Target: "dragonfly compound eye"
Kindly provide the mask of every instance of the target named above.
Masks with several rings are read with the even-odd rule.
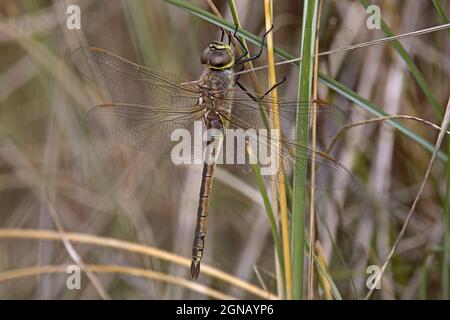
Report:
[[[224,50],[220,50],[220,51],[211,52],[210,56],[209,57],[209,64],[211,67],[218,68],[226,67],[228,65],[232,62],[232,58],[228,53],[228,52]]]
[[[211,52],[209,47],[207,47],[203,52],[201,56],[201,60],[200,58],[201,64],[207,64]]]

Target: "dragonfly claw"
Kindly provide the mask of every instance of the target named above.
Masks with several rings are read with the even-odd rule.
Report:
[[[193,280],[196,280],[198,277],[200,270],[200,261],[192,261],[191,264],[191,276]]]

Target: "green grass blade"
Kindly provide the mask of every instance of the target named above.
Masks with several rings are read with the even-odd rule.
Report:
[[[284,270],[284,263],[282,247],[280,237],[278,232],[277,223],[274,216],[271,203],[269,199],[263,179],[261,175],[259,166],[255,164],[252,164],[252,170],[255,176],[257,185],[262,197],[269,221],[274,241],[279,263],[283,278],[283,284],[285,279]]]
[[[253,168],[253,171],[258,181],[258,187],[262,195],[269,221],[272,230],[272,234],[274,239],[277,258],[279,266],[281,270],[282,280],[282,286],[285,290],[286,286],[285,257],[284,258],[281,240],[278,229],[278,224],[274,217],[272,206],[268,198],[266,189],[260,174],[259,169]],[[232,15],[234,24],[240,28],[241,26],[240,20],[234,0],[228,0],[228,4]],[[260,110],[261,116],[267,129],[271,128],[266,111],[263,105],[260,105]],[[247,52],[247,56],[249,56],[249,50],[245,38],[239,37],[240,41]],[[249,68],[252,69],[253,65],[252,61],[247,62]],[[255,85],[254,86],[255,92],[258,91]],[[256,76],[255,79],[256,82]]]
[[[431,89],[420,71],[399,41],[393,41],[391,44],[401,57],[416,80],[422,91],[426,96],[434,111],[439,120],[443,118],[443,111],[437,100],[434,96]],[[446,189],[443,206],[444,208],[444,221],[443,244],[449,249],[450,244],[449,243],[449,225],[450,215],[449,211],[450,185],[450,162],[447,161],[446,172]],[[448,251],[443,251],[442,273],[441,277],[442,285],[443,298],[448,300],[449,292],[449,278],[448,274],[449,270],[449,264]],[[438,17],[441,21],[448,22],[448,20],[439,1],[434,0],[433,3],[436,9]],[[381,26],[386,35],[390,36],[394,35],[386,23],[381,19]],[[369,4],[368,0],[359,0],[366,9]],[[450,156],[450,143],[448,143],[448,156]]]
[[[334,297],[337,300],[341,300],[343,299],[341,294],[338,288],[331,275],[328,271],[326,266],[323,264],[315,252],[313,256],[314,262],[315,264],[321,274],[323,274],[330,286]],[[310,246],[309,245],[309,240],[305,235],[304,242],[307,250],[309,250]]]
[[[376,116],[383,116],[387,114],[374,104],[339,82],[319,72],[319,80],[339,94],[347,98],[370,113]],[[412,74],[427,97],[436,114],[438,115],[442,114],[442,110],[438,104],[426,82],[420,72],[399,42],[397,40],[393,45],[410,69]],[[167,2],[185,10],[207,21],[230,31],[234,31],[234,24],[219,18],[202,9],[181,0],[164,0]],[[447,163],[447,187],[444,199],[444,209],[445,219],[444,223],[447,227],[444,233],[444,238],[449,237],[450,219],[450,184],[449,186],[450,165],[448,161],[449,156],[440,151],[437,158]],[[420,135],[409,129],[397,121],[388,121],[388,123],[405,135],[422,146],[431,153],[434,147]],[[442,281],[443,289],[443,296],[447,296],[448,289],[448,256],[443,259]],[[261,38],[243,29],[238,29],[238,35],[252,43],[257,44],[261,44]],[[284,60],[293,59],[294,56],[280,49],[275,48],[275,54]],[[444,21],[448,21],[438,0],[433,0],[433,3],[437,9],[438,15]],[[387,25],[383,22],[382,27],[387,35],[394,35]],[[444,240],[444,246],[449,245],[449,240]],[[364,0],[359,0],[364,4],[368,5],[368,2]],[[295,65],[301,65],[297,61]]]
[[[336,255],[339,261],[342,265],[344,267],[345,273],[349,278],[350,285],[354,295],[353,299],[359,299],[358,294],[355,283],[353,278],[352,271],[346,262],[344,257],[334,238],[333,237],[331,232],[327,223],[322,220],[321,222],[325,227],[333,249],[333,252],[337,254]],[[330,274],[329,277],[331,277]]]
[[[296,149],[296,161],[294,171],[293,189],[292,210],[292,241],[293,299],[303,299],[304,253],[305,248],[304,243],[306,222],[305,215],[307,198],[305,186],[305,182],[307,179],[307,161],[299,161],[299,159],[307,159],[306,149]],[[313,79],[313,60],[318,2],[313,0],[304,1],[301,43],[301,55],[303,58],[300,63],[298,95],[298,99],[301,104],[309,104],[311,100],[311,91]],[[296,142],[301,145],[308,145],[309,134],[309,117],[300,115],[303,113],[298,113],[296,121]]]
[[[315,253],[314,255],[314,259],[318,268],[318,269],[324,276],[327,280],[331,288],[331,290],[335,299],[338,300],[342,300],[342,296],[339,291],[336,284],[335,283],[331,276],[327,271],[326,267],[321,263],[320,258],[319,260]]]
[[[440,22],[440,23],[444,24],[449,23],[449,19],[447,17],[443,8],[440,0],[432,0],[434,6],[437,13],[438,19]],[[450,29],[446,29],[449,34],[450,36]]]
[[[390,42],[390,43],[404,61],[415,79],[430,103],[438,119],[442,119],[443,115],[443,111],[442,107],[434,96],[431,89],[426,81],[424,77],[407,52],[398,40]],[[381,27],[384,32],[387,36],[394,36],[394,34],[382,18],[381,21]],[[366,0],[359,0],[362,5],[366,8],[371,4]]]
[[[366,99],[361,97],[341,83],[323,74],[319,73],[319,79],[331,89],[335,91],[341,95],[347,98],[377,117],[381,116],[385,116],[390,115],[383,111],[373,103]],[[417,142],[421,145],[427,150],[431,153],[435,147],[433,145],[419,135],[415,133],[411,130],[403,126],[402,124],[395,120],[388,120],[384,122],[391,125],[402,133],[406,136]],[[438,158],[446,162],[447,162],[448,158],[443,152],[438,152]]]
[[[335,80],[319,72],[319,80],[326,85],[338,93],[348,98],[356,104],[376,116],[387,115],[378,107],[349,88]],[[210,13],[204,10],[182,0],[164,0],[164,1],[189,12],[207,21],[230,31],[234,31],[235,25],[228,21],[221,19]],[[433,149],[433,145],[428,142],[419,135],[396,121],[387,121],[387,123],[391,125],[405,135],[422,146],[432,154]],[[256,44],[260,44],[262,40],[261,38],[243,29],[239,29],[236,35],[241,36],[250,42]],[[276,55],[284,60],[289,60],[295,58],[292,54],[278,48],[274,49]],[[449,157],[440,151],[438,154],[438,158],[446,163],[448,158]],[[294,62],[295,65],[300,66],[299,62]]]
[[[228,2],[233,19],[234,23],[240,28],[241,28],[241,25],[239,17],[237,11],[236,5],[234,0],[228,0]],[[239,37],[239,38],[242,43],[244,47],[247,51],[247,56],[249,56],[249,53],[248,46],[247,46],[245,38],[241,37]],[[252,61],[249,61],[249,65],[252,66]]]
[[[135,1],[126,1],[122,2],[127,18],[131,34],[136,36],[135,45],[139,51],[142,56],[143,60],[146,65],[152,65],[156,64],[158,60],[154,53],[159,52],[156,49],[149,31],[151,29],[148,23],[147,10],[147,3],[142,0],[137,0]]]

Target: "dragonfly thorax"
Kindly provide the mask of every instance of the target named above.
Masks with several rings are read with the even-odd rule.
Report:
[[[225,93],[234,87],[235,77],[234,73],[232,69],[217,70],[206,68],[203,73],[199,82],[202,90],[206,94],[210,94],[219,96]]]
[[[217,70],[206,68],[205,69],[199,81],[200,85],[200,95],[198,104],[202,106],[207,110],[218,111],[225,111],[227,114],[231,109],[231,100],[234,90],[234,73],[231,69]]]

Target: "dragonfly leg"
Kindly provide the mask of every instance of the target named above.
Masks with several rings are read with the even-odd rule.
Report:
[[[252,94],[238,81],[236,81],[236,83],[239,87],[240,88],[252,99],[256,102],[258,102],[260,99]]]
[[[242,74],[238,74],[235,79],[235,82],[238,82],[241,75]],[[241,68],[239,71],[240,72],[244,70],[245,68],[245,67],[243,64]]]
[[[243,58],[248,55],[248,51],[246,47],[243,43],[241,39],[237,36],[238,25],[236,23],[235,28],[233,35],[237,40],[241,46],[241,48],[243,51],[242,55],[240,56],[236,59],[236,63],[237,63]]]
[[[280,85],[286,81],[286,76],[283,76],[283,79],[277,83],[275,84],[265,92],[262,96],[258,97],[250,93],[238,80],[238,78],[237,77],[236,83],[248,96],[256,102],[258,102],[262,100],[265,97],[273,90]]]
[[[277,87],[284,83],[286,80],[286,76],[283,76],[283,79],[280,81],[276,83],[263,94],[259,99],[263,99],[266,96],[273,90]]]
[[[191,260],[191,276],[193,280],[197,279],[200,272],[200,259],[196,258],[193,258],[192,262]]]
[[[239,60],[236,61],[236,64],[243,64],[250,61],[257,59],[260,57],[263,51],[267,34],[273,30],[274,26],[272,24],[272,26],[269,30],[265,32],[263,36],[261,45],[260,50],[258,53],[245,59]]]
[[[223,42],[224,37],[225,33],[225,30],[221,27],[220,26],[221,32],[221,40],[219,41]]]

